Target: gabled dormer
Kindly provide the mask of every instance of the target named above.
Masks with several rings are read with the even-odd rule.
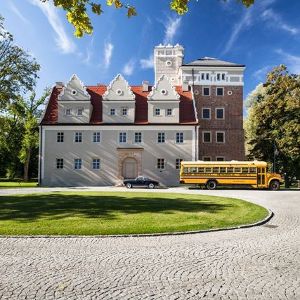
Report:
[[[176,91],[174,86],[172,85],[167,76],[163,75],[159,78],[156,84],[152,89],[148,96],[148,123],[179,123],[179,109],[180,95]]]
[[[134,123],[135,117],[135,95],[132,91],[128,83],[121,74],[118,74],[110,83],[102,97],[103,113],[103,123]]]
[[[85,87],[78,77],[74,74],[71,78],[69,82],[63,87],[62,91],[58,96],[58,123],[89,123],[92,110],[90,96]]]

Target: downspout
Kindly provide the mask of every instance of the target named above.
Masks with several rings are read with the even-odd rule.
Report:
[[[42,154],[43,142],[42,144],[43,138],[42,140],[43,129],[42,125],[40,125],[40,129],[39,144],[40,148],[39,146],[39,169],[38,176],[39,174],[38,183],[40,187],[42,183],[41,173],[42,171]]]

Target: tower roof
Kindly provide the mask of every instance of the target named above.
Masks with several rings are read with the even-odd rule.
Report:
[[[208,57],[204,57],[182,65],[185,66],[195,66],[214,67],[244,67],[246,66],[242,64],[238,64],[231,62],[220,60],[216,58]]]

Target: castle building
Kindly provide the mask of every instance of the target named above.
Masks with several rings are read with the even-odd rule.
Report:
[[[157,180],[163,185],[174,186],[179,184],[179,169],[181,160],[244,160],[244,142],[242,122],[243,73],[244,66],[206,57],[187,64],[183,64],[184,52],[183,46],[159,45],[154,50],[155,83],[152,87],[145,80],[141,86],[132,86],[119,74],[107,85],[85,86],[75,74],[66,85],[58,81],[53,88],[40,123],[40,143],[39,180],[41,185],[53,186],[115,185],[121,183],[124,178],[132,178],[141,175]]]

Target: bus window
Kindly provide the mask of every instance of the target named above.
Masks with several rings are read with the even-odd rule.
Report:
[[[234,173],[241,173],[241,168],[237,167],[239,168],[234,168]]]
[[[190,173],[197,173],[197,168],[196,167],[192,167],[191,169],[190,167]]]
[[[199,167],[198,169],[198,173],[204,173],[204,168],[203,167]]]
[[[233,167],[228,167],[227,169],[227,173],[233,173]]]
[[[212,168],[205,168],[205,173],[211,173],[212,172]]]
[[[248,168],[250,169],[250,173],[256,173],[256,169],[257,168],[253,167]]]
[[[242,168],[242,173],[248,173],[249,171],[249,169],[245,167]]]
[[[187,174],[188,172],[189,174],[189,169],[186,167],[183,168],[183,173]]]
[[[213,173],[219,173],[219,167],[213,167]]]
[[[224,167],[220,167],[220,173],[226,173],[226,168]]]

